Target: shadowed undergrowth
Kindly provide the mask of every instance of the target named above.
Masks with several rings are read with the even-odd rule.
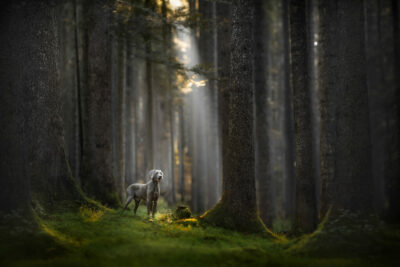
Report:
[[[77,212],[67,211],[43,216],[35,223],[23,220],[16,214],[7,219],[15,221],[14,227],[2,226],[0,230],[1,237],[0,250],[1,266],[124,266],[199,266],[203,265],[214,266],[248,265],[257,266],[374,266],[395,264],[394,260],[382,251],[375,255],[354,254],[353,240],[342,240],[340,245],[344,251],[349,251],[353,253],[342,253],[335,251],[329,255],[315,253],[315,246],[310,247],[311,253],[298,254],[299,247],[304,252],[312,239],[321,234],[322,229],[312,236],[306,236],[300,239],[279,242],[259,237],[212,227],[199,227],[195,218],[175,220],[171,210],[161,203],[159,212],[154,220],[148,220],[143,206],[139,207],[138,215],[134,216],[132,211],[110,210],[97,209],[92,207],[83,207]],[[391,238],[387,240],[383,234],[380,239],[394,249],[399,248],[399,231],[385,228],[386,234],[391,233]],[[376,241],[372,235],[366,235],[370,239]],[[323,242],[331,242],[323,238]],[[334,238],[332,242],[339,242]]]

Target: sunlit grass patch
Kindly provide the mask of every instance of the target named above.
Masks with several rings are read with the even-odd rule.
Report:
[[[197,218],[186,218],[188,219],[184,219],[176,220],[177,225],[178,224],[181,224],[185,226],[199,226],[199,223]]]
[[[96,222],[101,219],[104,215],[104,210],[82,206],[81,208],[80,206],[79,212],[81,216],[84,220],[86,222]]]
[[[160,222],[168,223],[172,223],[173,222],[173,218],[171,213],[169,212],[167,213],[156,213],[155,217],[155,221],[156,220]]]

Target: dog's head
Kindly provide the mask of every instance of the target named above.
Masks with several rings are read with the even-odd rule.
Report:
[[[153,182],[157,182],[157,183],[161,181],[163,177],[163,172],[160,170],[152,170],[151,173],[151,175],[150,175]]]

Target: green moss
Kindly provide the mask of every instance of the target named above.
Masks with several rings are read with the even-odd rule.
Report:
[[[171,211],[162,201],[159,205],[159,212],[153,221],[147,219],[146,209],[140,208],[136,216],[131,212],[105,210],[83,207],[78,211],[69,210],[40,217],[38,225],[32,228],[15,227],[11,224],[0,227],[0,266],[7,266],[123,266],[256,266],[382,266],[396,263],[387,253],[398,256],[393,250],[389,251],[381,257],[377,254],[366,257],[328,257],[292,254],[284,248],[296,245],[298,241],[279,242],[256,235],[250,235],[211,226],[201,227],[191,224],[178,223],[171,219]],[[386,237],[392,233],[392,238],[388,241],[394,248],[398,248],[400,235],[393,235],[392,229],[387,229]],[[24,225],[37,224],[27,220]],[[21,214],[12,220],[19,221]]]
[[[396,251],[400,251],[400,229],[392,228],[382,222],[376,216],[368,215],[363,215],[343,210],[334,216],[327,214],[316,230],[312,233],[301,237],[292,241],[293,245],[288,250],[293,253],[303,255],[331,257],[348,257],[392,254]]]
[[[199,217],[199,221],[201,225],[208,225],[216,227],[220,227],[235,231],[252,234],[258,234],[264,237],[279,240],[281,237],[269,230],[264,224],[260,218],[256,213],[250,213],[238,220],[238,215],[229,208],[223,198],[222,198],[220,202],[216,204],[213,208],[209,210]]]

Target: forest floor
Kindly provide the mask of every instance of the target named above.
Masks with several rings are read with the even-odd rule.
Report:
[[[398,230],[387,235],[395,236],[389,245],[393,248],[389,254],[367,255],[357,252],[340,256],[335,251],[335,255],[301,254],[295,254],[293,249],[305,240],[289,240],[285,238],[275,241],[251,235],[246,235],[226,230],[210,227],[195,226],[195,221],[177,223],[171,219],[171,210],[162,204],[154,220],[147,219],[144,206],[139,207],[138,213],[135,217],[131,210],[122,212],[122,210],[96,210],[82,207],[78,212],[65,211],[49,214],[36,219],[40,229],[30,231],[16,227],[0,227],[0,266],[263,266],[267,265],[272,266],[400,266],[400,261],[396,252],[400,252],[400,234]],[[351,248],[342,247],[344,251]]]

